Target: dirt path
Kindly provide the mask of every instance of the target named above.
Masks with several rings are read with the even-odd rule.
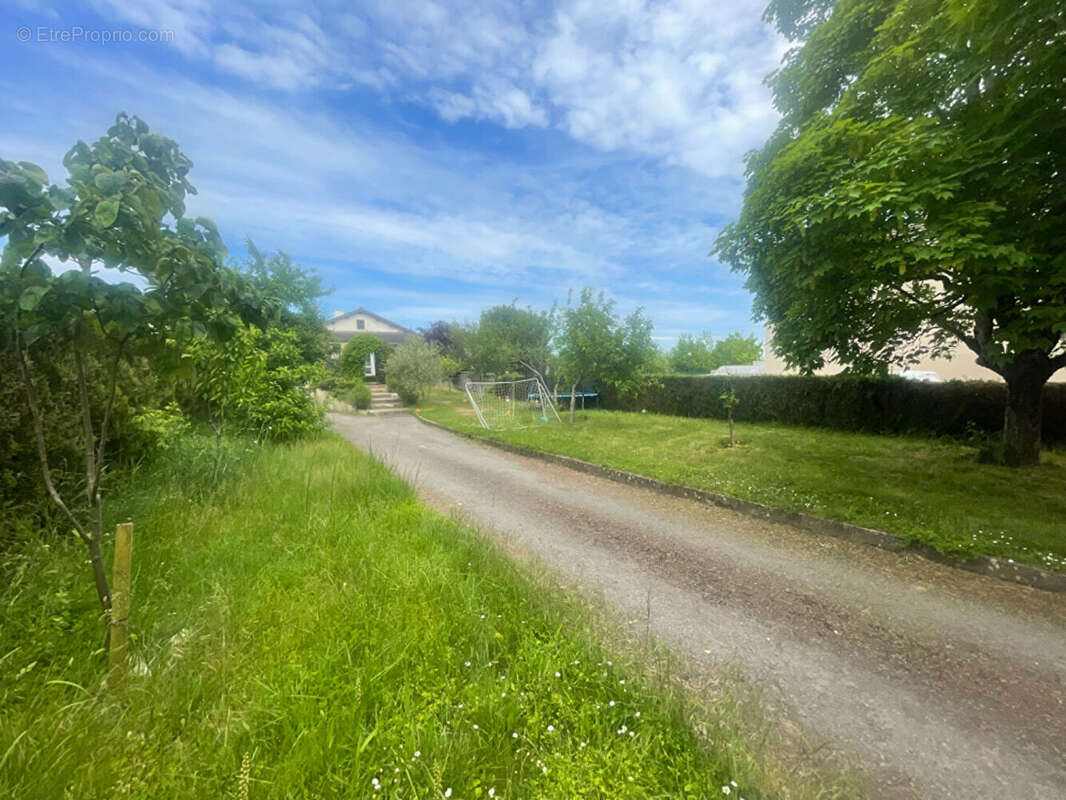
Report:
[[[872,776],[871,796],[882,798],[1066,798],[1066,598],[958,571],[920,559],[819,537],[724,510],[659,495],[479,445],[422,424],[408,416],[376,418],[331,416],[335,431],[383,459],[437,506],[454,505],[480,524],[507,535],[568,578],[596,590],[627,617],[638,616],[660,638],[699,664],[732,663],[787,702],[810,734],[834,748],[857,755]]]

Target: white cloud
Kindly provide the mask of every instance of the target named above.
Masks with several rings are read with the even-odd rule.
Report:
[[[741,174],[743,154],[766,138],[777,118],[761,79],[778,64],[786,46],[760,19],[765,0],[628,0],[611,4],[595,0],[559,0],[546,10],[494,0],[476,4],[430,0],[419,2],[366,2],[355,12],[325,13],[317,9],[280,5],[253,9],[234,4],[156,0],[134,4],[96,0],[118,19],[137,25],[176,30],[174,45],[185,54],[211,60],[218,68],[251,81],[282,90],[361,85],[400,100],[413,100],[433,108],[449,123],[466,118],[494,121],[507,128],[555,126],[580,142],[605,151],[625,150],[666,161],[712,177]]]

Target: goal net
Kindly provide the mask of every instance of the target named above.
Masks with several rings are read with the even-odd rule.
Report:
[[[517,381],[487,382],[467,382],[465,387],[468,398],[482,426],[491,429],[517,428],[561,421],[548,391],[539,379],[531,378]]]

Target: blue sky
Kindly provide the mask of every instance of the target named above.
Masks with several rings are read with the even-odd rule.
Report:
[[[765,0],[560,0],[556,2],[472,2],[244,3],[197,0],[57,2],[7,1],[0,11],[0,68],[7,79],[0,100],[0,157],[39,162],[54,179],[62,177],[61,156],[74,141],[99,137],[121,109],[177,140],[193,160],[191,213],[215,218],[232,253],[241,255],[246,234],[262,249],[282,249],[320,272],[334,291],[324,309],[366,307],[408,326],[421,327],[437,319],[472,319],[483,307],[504,301],[545,308],[585,285],[609,290],[624,311],[643,304],[664,347],[682,332],[758,331],[741,278],[707,256],[718,230],[737,213],[743,188],[743,154],[761,143],[777,122],[762,77],[778,64],[786,45],[760,20]],[[113,31],[170,41],[89,42]]]

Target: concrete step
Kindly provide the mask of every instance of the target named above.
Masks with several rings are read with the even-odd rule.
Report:
[[[373,408],[364,413],[371,415],[384,415],[410,413],[406,407],[382,408]]]

